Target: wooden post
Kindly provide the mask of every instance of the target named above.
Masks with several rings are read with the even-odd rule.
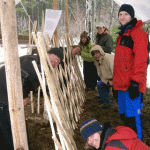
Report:
[[[57,26],[54,32],[53,36],[54,40],[55,38],[57,42],[58,40],[58,33]],[[53,9],[56,10],[57,10],[57,0],[53,0]],[[54,47],[60,47],[58,46],[54,45],[56,46]]]
[[[31,31],[31,27],[30,18],[30,14],[29,17],[29,43],[28,48],[30,51],[31,41],[31,34],[32,36]],[[28,54],[28,51],[27,52]]]
[[[30,95],[31,105],[31,112],[34,113],[34,104],[33,95],[33,91],[30,91]]]
[[[34,41],[33,40],[32,33],[29,39],[30,41],[31,46],[30,44],[30,46],[27,53],[29,55],[33,54],[32,53],[33,46],[32,48],[31,44],[32,46]],[[32,32],[35,32],[36,30],[37,25],[37,21],[34,21],[33,28],[32,27]]]
[[[40,93],[41,89],[39,85],[38,91],[38,95],[37,106],[37,113],[40,114]]]
[[[16,150],[20,149],[24,150],[28,150],[27,136],[26,131],[25,118],[24,113],[23,98],[22,87],[21,78],[20,61],[18,55],[18,47],[17,28],[16,17],[15,0],[1,0],[2,7],[1,12],[1,20],[2,38],[4,47],[5,67],[6,76],[7,88],[8,96],[9,108],[11,124],[12,133],[13,137],[14,149]]]
[[[53,0],[53,9],[56,10],[57,10],[57,0]]]
[[[65,0],[65,16],[66,28],[66,33],[69,33],[69,29],[68,20],[68,2],[69,1]]]

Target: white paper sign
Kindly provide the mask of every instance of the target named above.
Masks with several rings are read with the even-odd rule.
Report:
[[[57,27],[59,20],[61,16],[62,10],[58,10],[46,9],[45,18],[44,33],[45,38],[47,33],[51,39],[52,37],[54,32],[56,27]]]

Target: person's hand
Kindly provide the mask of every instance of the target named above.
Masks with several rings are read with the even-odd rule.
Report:
[[[129,95],[131,99],[133,99],[139,96],[139,83],[138,83],[135,81],[131,81],[131,84],[129,88]]]
[[[28,98],[24,98],[26,99],[23,99],[23,104],[26,105],[27,105],[28,101]]]
[[[109,80],[109,86],[112,86],[113,85],[113,81],[111,80]]]
[[[93,47],[97,45],[98,44],[93,44],[92,48]]]

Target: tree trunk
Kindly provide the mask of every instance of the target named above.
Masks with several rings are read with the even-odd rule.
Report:
[[[22,85],[21,80],[20,61],[18,55],[18,43],[17,32],[16,15],[15,4],[15,0],[1,0],[2,8],[1,12],[2,14],[1,22],[2,34],[2,38],[4,47],[5,67],[7,86],[9,108],[11,124],[12,133],[13,137],[14,149],[17,150],[19,149],[28,150],[27,136],[26,131],[25,119],[24,112],[23,100]]]

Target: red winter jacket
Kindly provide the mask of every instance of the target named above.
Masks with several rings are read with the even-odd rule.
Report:
[[[137,134],[131,129],[128,127],[123,126],[119,126],[115,128],[113,128],[117,130],[114,134],[109,137],[108,138],[106,142],[104,143],[106,144],[113,140],[119,140],[125,145],[128,150],[150,150],[150,147],[149,147],[144,143],[137,138]],[[107,147],[103,149],[105,150],[123,150],[123,149],[112,146],[107,146]]]
[[[143,93],[147,92],[146,91],[146,84],[147,68],[147,64],[148,52],[147,48],[148,44],[148,40],[146,32],[143,29],[139,28],[143,26],[143,24],[141,20],[140,20],[138,21],[137,21],[136,25],[130,29],[129,29],[122,35],[120,36],[119,34],[115,53],[114,63],[113,78],[113,86],[114,90],[118,90],[127,91],[130,85],[130,81],[132,80],[138,82],[139,84],[139,91]],[[131,44],[131,39],[133,42],[133,44]],[[131,37],[131,38],[129,37],[130,35]]]

